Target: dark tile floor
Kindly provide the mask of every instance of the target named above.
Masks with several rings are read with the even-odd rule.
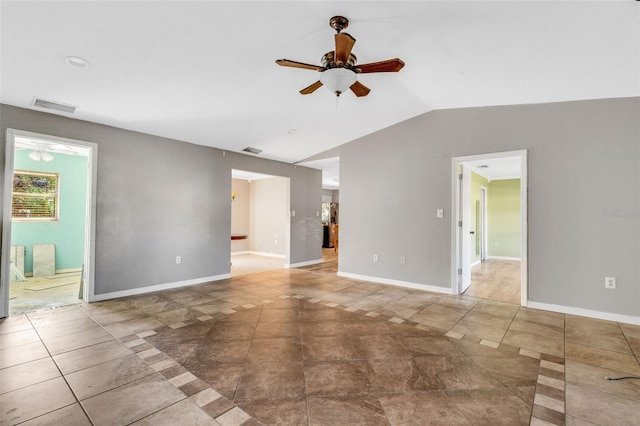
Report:
[[[603,377],[640,374],[640,327],[523,308],[518,305],[465,296],[450,296],[339,278],[330,262],[301,269],[266,272],[208,284],[109,301],[14,316],[0,322],[0,424],[205,424],[229,426],[260,424],[304,425],[495,424],[522,425],[640,425],[640,380],[608,381]]]

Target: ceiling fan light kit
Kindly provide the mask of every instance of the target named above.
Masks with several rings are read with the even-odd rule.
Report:
[[[323,85],[338,97],[349,88],[358,97],[369,95],[370,89],[357,80],[357,74],[380,72],[399,72],[404,66],[404,62],[398,58],[360,65],[356,65],[357,59],[351,51],[356,41],[351,35],[341,32],[347,27],[349,22],[347,18],[340,16],[334,16],[329,21],[330,27],[336,31],[335,40],[335,50],[327,53],[321,59],[322,65],[313,65],[285,59],[279,59],[275,62],[281,66],[313,70],[321,73],[319,80],[299,92],[304,95],[312,93]]]
[[[28,154],[28,157],[35,161],[39,161],[42,160],[46,162],[52,161],[54,158],[52,155],[42,150],[33,150],[32,152]]]

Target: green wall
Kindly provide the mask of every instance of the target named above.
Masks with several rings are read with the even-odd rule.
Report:
[[[59,220],[47,222],[28,222],[12,221],[11,245],[25,245],[25,273],[33,272],[32,244],[54,243],[56,247],[56,270],[72,269],[82,267],[84,256],[85,213],[87,185],[87,157],[53,154],[54,160],[49,162],[35,161],[27,156],[32,150],[17,150],[15,156],[15,170],[22,170],[60,173],[59,186],[60,190],[59,199]]]
[[[484,177],[472,171],[471,172],[471,195],[469,213],[470,211],[470,230],[476,234],[471,235],[470,242],[470,262],[473,263],[480,261],[480,256],[479,239],[480,237],[478,225],[478,216],[476,210],[478,205],[480,207],[481,193],[481,187],[489,188],[489,181]]]
[[[493,256],[521,258],[521,215],[520,192],[520,179],[507,179],[505,180],[496,180],[489,182],[488,187],[487,201],[488,231],[488,256]]]

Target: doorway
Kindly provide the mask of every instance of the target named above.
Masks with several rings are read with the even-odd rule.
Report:
[[[231,204],[231,276],[237,276],[282,269],[289,265],[290,229],[289,205],[290,201],[290,178],[277,176],[242,170],[232,169]]]
[[[464,294],[527,306],[527,282],[527,151],[523,150],[452,158],[452,210],[456,214],[453,222],[452,265],[452,289],[454,294]]]
[[[93,299],[96,166],[97,144],[8,129],[6,136],[6,147],[3,206],[4,210],[0,296],[0,317],[46,308],[63,306]]]

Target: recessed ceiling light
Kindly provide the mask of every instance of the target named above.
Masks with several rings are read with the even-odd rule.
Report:
[[[287,132],[287,133],[292,135],[297,133],[297,129],[291,128],[293,129],[289,129]]]
[[[86,59],[80,57],[74,56],[68,56],[64,59],[66,64],[73,68],[83,69],[84,68],[88,68],[90,64],[89,63]]]

